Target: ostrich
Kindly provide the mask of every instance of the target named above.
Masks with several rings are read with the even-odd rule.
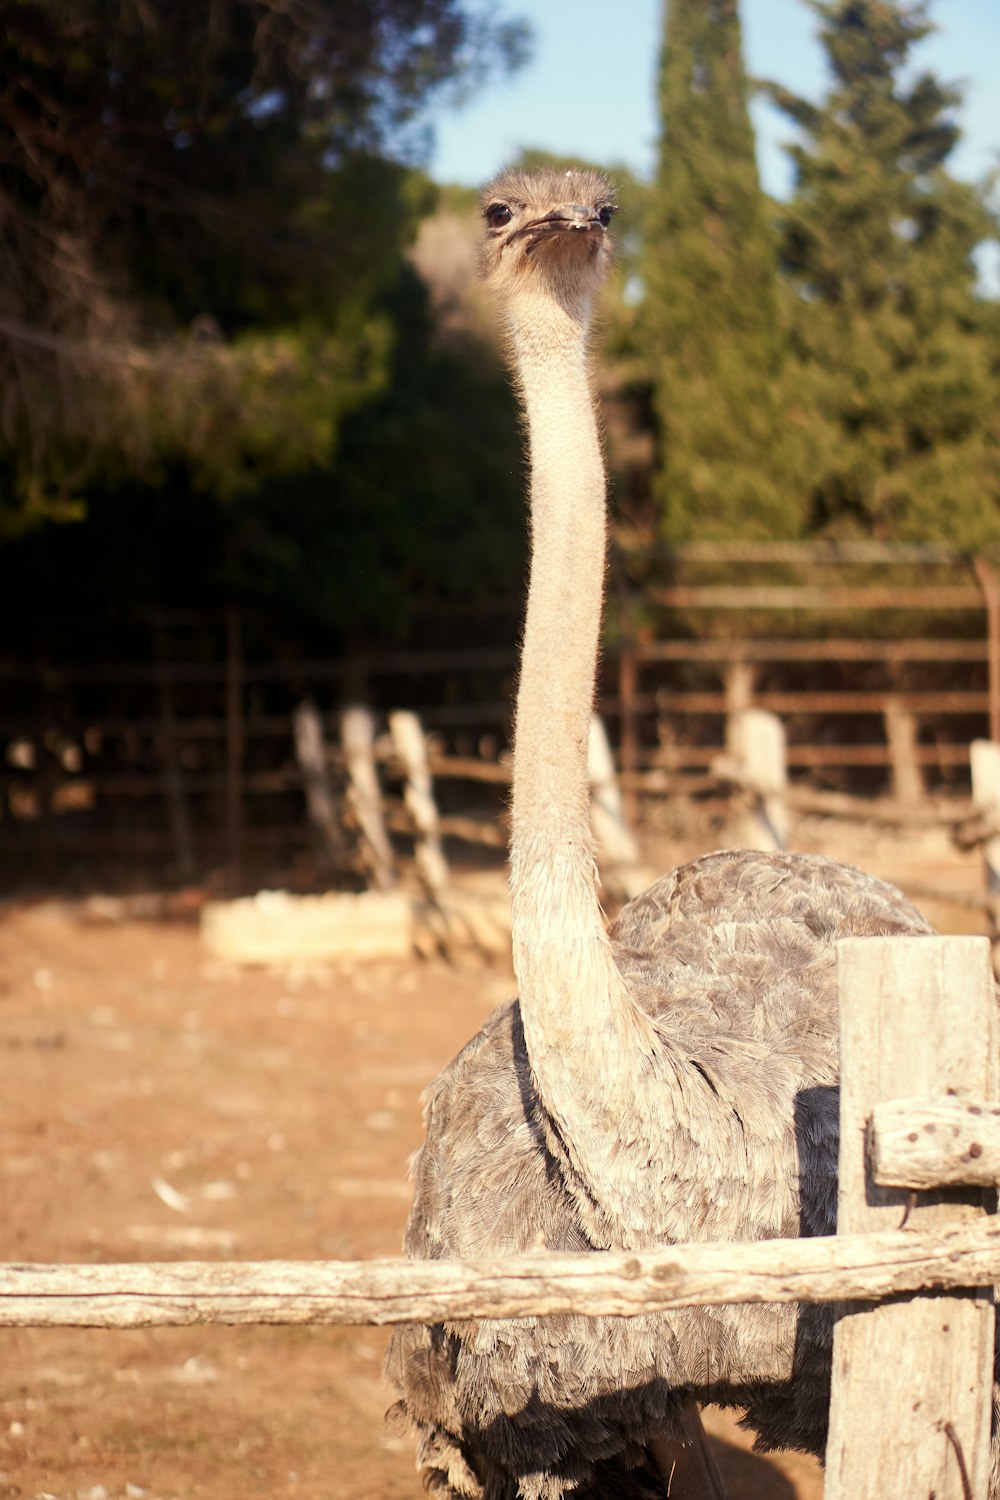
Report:
[[[835,1229],[838,1134],[835,940],[849,934],[927,934],[920,914],[887,884],[822,857],[744,852],[709,854],[662,878],[605,929],[589,832],[586,750],[595,679],[606,543],[605,479],[587,358],[592,304],[611,262],[612,185],[599,173],[502,173],[484,192],[481,272],[502,307],[529,445],[532,557],[516,716],[510,864],[513,954],[520,999],[497,1010],[430,1089],[405,1249],[413,1258],[486,1257],[543,1246],[553,1250],[638,1249],[668,1242],[826,1234]],[[403,1327],[390,1342],[386,1373],[401,1395],[396,1412],[417,1431],[425,1487],[462,1500],[592,1500],[662,1495],[724,1500],[725,1491],[700,1426],[700,1401],[740,1405],[761,1446],[824,1451],[832,1321],[827,1308],[736,1306],[615,1320],[572,1317]]]

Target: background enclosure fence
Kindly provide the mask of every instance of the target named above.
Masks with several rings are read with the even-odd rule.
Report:
[[[315,704],[338,777],[339,711],[357,702],[374,710],[383,773],[395,776],[387,716],[400,707],[416,712],[428,734],[437,797],[452,836],[502,816],[519,616],[518,601],[502,599],[414,610],[409,637],[393,645],[357,644],[333,657],[322,635],[251,611],[149,611],[123,619],[60,620],[50,615],[11,621],[0,665],[0,880],[89,872],[200,878],[214,870],[237,884],[269,869],[308,868],[307,778],[295,745],[294,714],[303,702]],[[747,706],[771,711],[783,719],[791,786],[870,797],[968,799],[968,742],[1000,731],[1000,599],[990,562],[935,547],[716,544],[616,552],[599,706],[614,749],[630,817],[639,821],[666,797],[723,807],[728,793],[717,768],[729,718]]]

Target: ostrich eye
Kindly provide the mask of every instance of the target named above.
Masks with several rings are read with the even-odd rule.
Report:
[[[513,217],[511,208],[503,204],[493,203],[486,209],[485,216],[488,226],[493,229],[500,229],[509,223]]]
[[[604,205],[599,208],[597,216],[602,226],[606,228],[610,225],[613,216],[616,211],[614,207],[610,205]]]

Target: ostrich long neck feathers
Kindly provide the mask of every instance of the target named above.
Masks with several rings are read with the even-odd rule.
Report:
[[[585,359],[590,305],[568,306],[551,297],[536,296],[508,311],[516,371],[527,418],[530,448],[532,560],[517,709],[512,807],[511,878],[514,958],[527,1047],[540,1096],[583,1180],[600,1186],[601,1201],[626,1225],[635,1195],[617,1181],[622,1134],[634,1138],[635,1111],[642,1113],[643,1075],[650,1052],[649,1023],[635,1007],[613,960],[600,909],[590,831],[587,744],[596,670],[606,548],[605,485],[602,455]]]
[[[603,464],[586,369],[586,329],[557,307],[547,306],[545,324],[514,330],[515,362],[528,425],[530,459],[532,563],[523,643],[514,758],[512,859],[516,892],[528,867],[548,864],[554,850],[572,850],[574,864],[586,874],[588,925],[601,925],[593,881],[586,754],[598,650],[606,540]]]

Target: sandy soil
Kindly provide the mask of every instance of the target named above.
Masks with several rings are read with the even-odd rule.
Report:
[[[422,962],[238,972],[206,959],[194,922],[101,921],[91,908],[48,902],[7,907],[0,915],[0,1259],[68,1262],[177,1259],[359,1258],[398,1253],[408,1202],[404,1164],[420,1138],[419,1091],[512,987],[505,964]],[[363,1329],[201,1329],[136,1332],[17,1330],[0,1332],[0,1495],[81,1500],[279,1500],[401,1500],[421,1494],[409,1445],[389,1434],[382,1421],[389,1397],[379,1378],[385,1333]],[[818,1500],[823,1487],[815,1464],[799,1456],[754,1457],[730,1418],[713,1413],[709,1421],[721,1465],[737,1498]],[[942,929],[969,930],[968,915],[935,911]],[[978,877],[971,861],[960,873],[970,886]]]

